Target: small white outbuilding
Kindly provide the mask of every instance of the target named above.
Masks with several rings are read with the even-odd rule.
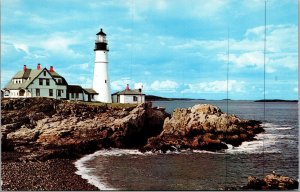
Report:
[[[145,94],[142,93],[142,89],[136,89],[132,90],[130,89],[128,83],[127,86],[125,90],[112,94],[112,99],[113,103],[144,103],[145,101]]]

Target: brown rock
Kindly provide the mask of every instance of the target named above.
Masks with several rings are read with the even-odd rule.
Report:
[[[58,100],[46,98],[27,98],[25,99],[1,99],[2,108],[1,112],[2,118],[1,133],[2,131],[2,147],[22,153],[24,153],[22,160],[28,159],[31,160],[37,159],[44,160],[48,158],[67,157],[75,157],[81,154],[90,153],[98,149],[112,147],[128,148],[137,147],[142,147],[147,141],[149,137],[158,135],[162,130],[164,119],[169,115],[161,109],[153,109],[150,102],[131,107],[114,107],[106,105],[90,105],[67,101]]]
[[[221,111],[218,107],[206,104],[200,104],[188,109],[175,109],[172,115],[172,118],[166,118],[164,122],[162,133],[155,139],[151,138],[143,150],[160,150],[162,146],[165,149],[169,148],[170,149],[174,147],[181,149],[188,148],[209,150],[213,151],[227,148],[226,143],[236,146],[240,145],[244,141],[252,140],[256,133],[264,131],[260,126],[260,122],[251,120],[243,120],[234,115],[229,115]],[[179,145],[185,141],[183,145]]]
[[[248,179],[248,184],[242,188],[245,188],[243,189],[266,190],[275,190],[273,189],[279,190],[298,189],[298,181],[295,180],[286,176],[282,176],[277,174],[273,171],[273,173],[265,176],[263,179],[259,179],[252,176],[249,176]]]

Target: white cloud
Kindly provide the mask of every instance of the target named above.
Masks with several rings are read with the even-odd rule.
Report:
[[[86,70],[89,69],[89,64],[87,63],[82,63],[84,64],[79,64],[80,69]]]
[[[202,18],[215,19],[211,16],[217,16],[217,13],[224,10],[225,7],[229,4],[230,0],[209,0],[211,1],[203,0],[189,0],[189,4],[184,0],[175,0],[171,1],[161,0],[150,0],[136,1],[132,0],[130,1],[126,1],[125,5],[128,9],[128,16],[132,19],[138,21],[147,19],[146,18],[147,13],[155,11],[157,14],[161,14],[167,16],[171,13],[181,12],[178,16],[183,17],[193,18],[195,17]],[[174,15],[171,16],[174,17]]]
[[[240,68],[245,67],[252,66],[256,68],[260,68],[263,66],[264,62],[264,57],[263,53],[259,52],[246,52],[248,53],[236,54],[230,54],[229,57],[229,62],[233,63],[238,67]],[[227,61],[227,55],[223,54],[219,54],[218,57],[218,59],[223,61]]]
[[[277,68],[283,67],[287,68],[291,70],[296,70],[298,67],[298,58],[296,54],[294,55],[295,54],[283,56],[282,57],[279,53],[279,57],[278,54],[274,54],[273,58],[272,56],[269,64]]]
[[[143,88],[143,83],[141,82],[137,82],[139,83],[134,83],[134,89],[139,89]]]
[[[266,73],[272,73],[284,69],[294,70],[297,69],[298,63],[297,47],[298,41],[298,32],[297,34],[298,27],[295,25],[267,25],[267,36],[266,69]],[[259,26],[247,30],[244,35],[244,38],[240,39],[229,39],[229,49],[230,51],[229,62],[239,69],[246,68],[253,68],[259,70],[263,70],[264,62],[264,26]],[[203,53],[208,51],[211,53],[218,53],[216,59],[227,63],[227,39],[215,40],[203,40],[189,39],[187,40],[176,41],[176,45],[171,43],[169,47],[175,50],[182,51],[188,50],[194,53],[199,53],[199,51]]]
[[[110,85],[111,85],[111,89],[114,90],[118,91],[123,90],[125,89],[127,84],[129,84],[130,85],[132,81],[131,82],[130,78],[121,78],[123,79],[119,80],[112,81]]]
[[[149,88],[150,90],[155,91],[171,92],[175,92],[175,91],[178,87],[179,86],[177,82],[169,80],[160,81],[156,80],[157,81],[152,82]]]
[[[295,87],[293,90],[293,91],[298,93],[298,87]]]
[[[221,10],[225,10],[224,9],[229,2],[228,0],[209,0],[211,1],[203,0],[201,1],[197,0],[193,0],[191,3],[191,4],[187,4],[191,10],[191,14],[192,12],[193,16],[197,16],[201,18],[205,18],[213,16],[220,12]],[[184,1],[182,2],[186,4],[186,1]],[[189,6],[192,4],[193,6]],[[188,11],[188,10],[189,9],[185,10]]]
[[[228,86],[228,91],[231,92],[244,92],[245,88],[245,82],[243,81],[232,80],[228,80],[228,83],[226,80],[222,81],[220,81],[216,80],[218,81],[204,82],[192,84],[187,84],[188,88],[182,91],[182,93],[199,93],[208,92],[212,93],[225,92],[227,91],[227,84]]]
[[[261,10],[265,8],[265,1],[263,0],[240,0],[245,7],[245,8],[250,9],[261,9]],[[277,7],[281,8],[285,5],[283,4],[288,4],[295,3],[297,6],[297,2],[299,1],[293,0],[281,1],[271,0],[267,0],[267,11],[273,11],[273,8]]]
[[[28,54],[30,54],[29,51],[29,49],[27,45],[25,44],[20,44],[17,43],[13,44],[13,45],[17,51],[21,51],[20,50]]]
[[[20,36],[12,36],[4,34],[1,35],[3,42],[1,42],[1,47],[3,43],[9,45],[13,45],[16,50],[21,50],[25,52],[30,56],[39,55],[43,55],[56,54],[56,55],[70,57],[75,58],[82,57],[81,53],[75,51],[70,47],[73,45],[82,45],[83,41],[81,33],[71,32],[65,32],[63,33],[59,32],[55,32],[50,34],[44,35],[46,34],[34,35],[28,34]],[[55,57],[54,55],[51,57]]]
[[[298,62],[297,47],[297,26],[293,25],[271,25],[266,28],[268,32],[266,46],[267,44],[266,63],[266,73],[272,73],[279,70],[282,70],[282,68],[293,70],[297,69]],[[264,38],[264,26],[260,26],[248,30],[245,34],[245,38],[239,41],[235,40],[230,40],[230,51],[229,62],[233,63],[236,67],[240,68],[249,67],[253,67],[257,69],[263,69],[264,61],[264,54],[263,50],[264,46],[263,42]],[[227,54],[218,54],[217,58],[223,61],[227,61]],[[221,45],[224,42],[220,42]]]
[[[74,42],[73,39],[68,38],[61,36],[53,36],[49,38],[44,40],[41,44],[45,49],[55,52],[59,52],[63,51],[64,52],[68,50],[70,45],[75,43]]]

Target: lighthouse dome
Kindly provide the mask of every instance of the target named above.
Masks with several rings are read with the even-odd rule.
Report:
[[[96,35],[106,36],[106,35],[103,31],[101,27],[100,32],[99,31]]]

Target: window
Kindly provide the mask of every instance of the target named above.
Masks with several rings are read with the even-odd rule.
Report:
[[[53,96],[53,89],[49,89],[49,96]]]
[[[105,83],[107,83],[107,80],[105,80]]]
[[[43,71],[44,76],[46,76],[46,71]]]
[[[74,98],[74,93],[71,93],[71,98]]]
[[[9,96],[10,95],[10,91],[8,90],[7,89],[4,93],[4,96]]]
[[[138,101],[138,100],[137,96],[133,96],[133,101]]]
[[[62,84],[62,79],[58,78],[57,80],[58,84]]]
[[[21,89],[19,92],[19,96],[24,96],[25,94],[25,90]]]
[[[58,90],[57,95],[58,96],[60,97],[61,95],[61,91],[63,90]]]
[[[78,100],[79,96],[79,93],[76,93],[76,97]]]
[[[50,80],[48,79],[46,79],[46,86],[49,86],[50,84]]]
[[[36,89],[36,96],[40,96],[40,89]]]
[[[39,85],[43,85],[43,79],[41,77],[39,80]]]

